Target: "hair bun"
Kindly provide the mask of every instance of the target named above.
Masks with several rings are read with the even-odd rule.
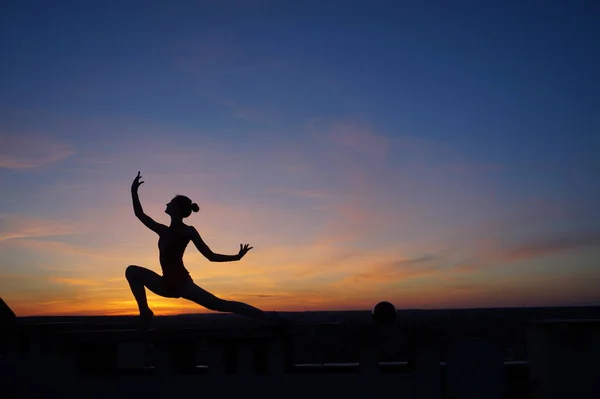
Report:
[[[199,208],[198,204],[194,203],[192,203],[191,208],[191,210],[194,212],[198,212],[199,210]]]

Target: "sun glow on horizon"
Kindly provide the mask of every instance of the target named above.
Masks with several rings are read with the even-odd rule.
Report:
[[[134,218],[129,189],[138,170],[145,178],[139,194],[146,213],[163,224],[169,221],[164,205],[176,194],[185,194],[201,207],[185,222],[194,225],[214,252],[235,255],[243,242],[255,247],[241,262],[209,263],[190,244],[183,261],[197,284],[222,298],[246,302],[266,310],[307,310],[370,309],[377,301],[388,300],[400,308],[432,308],[583,305],[600,304],[600,221],[599,149],[600,63],[596,15],[576,4],[547,5],[524,19],[522,7],[498,7],[485,3],[439,9],[429,4],[390,3],[385,7],[357,1],[343,9],[330,2],[282,4],[233,1],[235,8],[216,2],[152,2],[146,8],[58,1],[14,3],[1,17],[3,53],[9,61],[0,66],[0,295],[18,315],[135,314],[137,308],[123,273],[132,263],[159,272],[157,236]],[[207,311],[185,301],[147,295],[156,315]]]

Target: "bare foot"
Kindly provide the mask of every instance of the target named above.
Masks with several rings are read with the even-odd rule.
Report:
[[[147,331],[149,328],[151,324],[154,314],[150,309],[148,309],[140,313],[140,317],[141,327],[142,331]]]

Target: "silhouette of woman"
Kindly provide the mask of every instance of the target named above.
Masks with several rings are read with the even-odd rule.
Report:
[[[277,323],[283,320],[274,311],[271,317],[261,310],[244,303],[221,299],[196,285],[193,281],[183,262],[183,254],[188,244],[191,240],[198,250],[211,262],[220,262],[239,261],[253,248],[246,244],[240,244],[239,254],[233,255],[226,255],[215,253],[204,242],[195,228],[184,223],[183,219],[200,210],[198,205],[185,196],[179,195],[173,198],[166,206],[165,212],[172,218],[169,226],[158,223],[144,213],[138,195],[138,188],[143,182],[139,171],[132,184],[131,189],[134,211],[137,218],[148,228],[158,234],[159,259],[163,274],[162,276],[149,269],[134,265],[127,266],[125,275],[138,306],[141,318],[144,323],[149,323],[154,314],[148,305],[145,288],[160,296],[170,298],[183,298],[196,303],[206,308],[214,311],[234,313],[264,321],[271,321]]]

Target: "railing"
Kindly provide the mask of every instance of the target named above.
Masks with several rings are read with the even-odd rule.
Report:
[[[36,383],[44,382],[46,397],[54,397],[47,392],[54,392],[57,397],[170,397],[174,395],[199,396],[216,393],[222,397],[257,394],[263,397],[291,398],[322,397],[358,397],[388,395],[404,398],[550,398],[600,398],[600,368],[596,363],[600,356],[600,320],[582,320],[576,321],[550,321],[533,323],[527,327],[528,358],[518,362],[507,362],[497,346],[483,339],[474,337],[444,337],[434,330],[424,329],[406,332],[401,329],[379,329],[369,325],[359,329],[333,323],[297,326],[289,334],[281,335],[268,328],[222,329],[162,327],[142,335],[138,330],[109,325],[90,327],[85,323],[25,325],[3,334],[3,378],[11,367]],[[317,362],[301,364],[303,347],[299,343],[308,336],[318,343],[327,338],[354,339],[354,361],[342,364]],[[403,360],[396,361],[386,360],[386,346],[392,340],[401,340],[408,349]],[[512,375],[519,374],[526,384],[511,390]],[[32,387],[19,385],[24,390]]]
[[[261,396],[284,397],[328,397],[332,395],[350,397],[396,393],[403,398],[442,398],[447,390],[444,374],[453,374],[455,368],[465,367],[470,357],[478,359],[476,368],[493,377],[485,379],[487,386],[471,382],[471,389],[480,398],[483,391],[486,398],[502,397],[504,390],[504,363],[499,350],[484,340],[476,339],[467,340],[467,346],[452,360],[441,362],[443,340],[434,334],[419,334],[405,337],[402,341],[411,345],[405,362],[384,362],[386,344],[391,339],[397,339],[397,330],[379,329],[368,326],[350,328],[337,322],[298,326],[288,334],[282,335],[269,328],[237,329],[159,328],[142,335],[135,329],[112,328],[90,329],[84,324],[73,324],[29,325],[14,336],[13,353],[37,366],[37,372],[58,374],[53,380],[76,379],[80,381],[102,378],[102,386],[117,390],[154,386],[147,394],[157,394],[162,384],[170,384],[170,393],[180,390],[183,395],[198,389],[200,395],[208,392],[228,396],[245,394],[247,390],[260,392]],[[342,339],[344,334],[355,341],[355,363],[302,365],[298,363],[303,347],[297,344],[309,335],[317,340],[326,336]],[[486,350],[488,358],[483,361],[477,355]]]

